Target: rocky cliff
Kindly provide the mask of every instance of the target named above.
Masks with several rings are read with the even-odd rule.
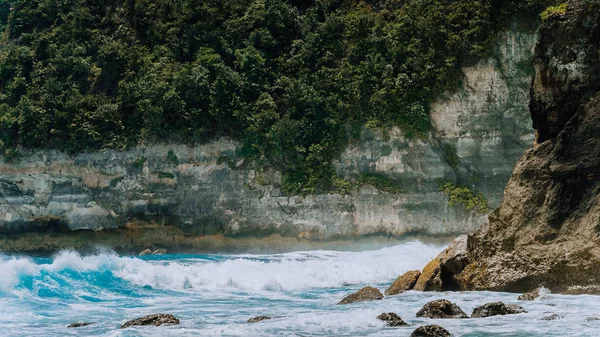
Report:
[[[534,141],[528,111],[528,91],[534,73],[531,64],[535,34],[533,30],[515,26],[498,37],[492,57],[464,70],[464,84],[461,89],[442,98],[431,107],[434,130],[427,140],[406,139],[400,129],[384,130],[364,129],[359,140],[348,147],[334,164],[339,176],[355,182],[364,173],[382,175],[400,187],[402,193],[390,193],[365,185],[346,195],[283,196],[279,187],[280,173],[256,167],[236,156],[239,143],[224,139],[200,146],[166,145],[143,146],[124,152],[108,151],[71,156],[55,152],[33,152],[9,161],[6,157],[0,165],[0,233],[6,238],[17,238],[24,233],[53,231],[112,230],[138,220],[157,225],[172,225],[184,233],[199,235],[256,236],[278,234],[284,237],[312,240],[345,239],[378,234],[400,237],[409,234],[445,236],[472,231],[487,218],[487,214],[448,205],[448,196],[439,190],[440,183],[447,182],[467,186],[485,196],[492,208],[499,205],[502,191],[518,158]]]
[[[501,207],[490,216],[490,221],[468,237],[466,254],[470,262],[465,268],[445,277],[449,284],[455,281],[464,289],[487,289],[520,292],[543,286],[557,292],[576,293],[600,293],[600,265],[600,2],[580,0],[568,2],[567,13],[554,13],[541,28],[535,54],[535,77],[531,90],[531,113],[538,136],[538,144],[520,159],[506,188]]]

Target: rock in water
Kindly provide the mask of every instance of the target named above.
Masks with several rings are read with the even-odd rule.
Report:
[[[167,325],[177,325],[181,322],[177,318],[172,315],[168,314],[154,314],[131,320],[125,323],[119,329],[127,328],[133,326],[145,326],[152,325],[156,326]]]
[[[394,313],[383,313],[376,318],[378,319],[387,322],[387,326],[393,327],[404,326],[408,326],[409,324],[404,321],[403,321],[401,317]]]
[[[151,255],[152,254],[152,250],[150,249],[147,249],[143,250],[143,251],[139,253],[139,256]]]
[[[423,308],[417,312],[416,316],[419,317],[433,318],[448,319],[457,319],[468,318],[468,316],[455,304],[447,300],[441,300],[430,301]]]
[[[426,326],[422,326],[416,329],[411,335],[411,337],[449,337],[451,336],[449,332],[447,330],[440,326],[436,325],[428,325]]]
[[[530,113],[538,136],[534,148],[526,151],[519,161],[506,188],[501,207],[490,215],[489,224],[482,226],[468,238],[468,255],[472,260],[457,278],[463,290],[493,290],[519,292],[542,286],[555,293],[600,293],[600,241],[596,239],[599,231],[600,197],[600,27],[600,1],[570,0],[564,15],[551,15],[539,29],[534,61],[535,75],[531,90]]]
[[[523,294],[518,297],[518,300],[529,301],[535,300],[536,299],[540,297],[540,294],[541,288],[539,288],[531,292]]]
[[[363,288],[357,292],[346,297],[339,302],[338,305],[343,304],[348,304],[358,302],[363,302],[368,301],[379,300],[383,299],[383,295],[379,289],[372,287],[368,286]]]
[[[256,323],[261,321],[266,320],[272,319],[272,317],[266,316],[258,316],[248,319],[247,323]]]
[[[565,317],[557,314],[552,314],[552,315],[542,318],[542,320],[550,321],[555,320],[559,320],[564,318]]]
[[[595,321],[599,321],[600,319],[600,318],[594,317],[589,317],[584,320],[588,322]]]
[[[414,287],[414,290],[421,291],[430,291],[457,290],[459,286],[456,279],[456,275],[460,274],[465,267],[469,264],[469,259],[467,255],[467,236],[464,235],[457,238],[442,252],[424,268]]]
[[[159,255],[166,254],[167,252],[167,250],[163,248],[160,248],[153,251],[152,250],[148,248],[139,253],[139,256],[152,255]]]
[[[417,281],[421,273],[418,269],[413,271],[410,271],[399,277],[385,292],[385,296],[395,295],[412,289]]]
[[[523,313],[527,312],[522,307],[515,305],[507,305],[502,302],[495,302],[493,303],[488,303],[481,306],[476,307],[472,313],[471,318],[482,318],[500,315],[507,315]]]
[[[73,323],[68,326],[68,328],[76,328],[83,327],[91,325],[96,324],[95,322],[84,322],[82,323]]]

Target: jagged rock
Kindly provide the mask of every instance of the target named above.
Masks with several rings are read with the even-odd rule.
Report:
[[[394,313],[383,313],[376,318],[378,319],[387,322],[387,326],[393,327],[404,326],[408,326],[409,324],[404,321],[401,317]]]
[[[506,188],[502,205],[490,217],[489,224],[481,227],[468,238],[468,252],[471,262],[458,277],[463,290],[492,290],[514,292],[523,292],[542,286],[555,293],[600,293],[600,241],[596,240],[599,231],[598,220],[600,207],[600,106],[600,1],[571,0],[568,4],[565,15],[549,17],[540,28],[534,64],[535,76],[532,84],[530,110],[538,138],[533,149],[526,151],[518,163]]]
[[[76,328],[83,327],[91,325],[96,324],[96,322],[84,322],[82,323],[73,323],[68,326],[68,328]]]
[[[552,315],[544,317],[540,320],[552,321],[553,320],[559,320],[564,318],[564,316],[556,314],[552,314]]]
[[[414,286],[414,290],[423,291],[431,291],[456,290],[459,286],[454,276],[460,274],[469,263],[469,259],[467,255],[467,236],[463,235],[455,239],[452,243],[424,268],[422,273]]]
[[[527,312],[522,307],[515,305],[508,305],[501,302],[496,302],[492,303],[488,303],[481,306],[476,307],[472,313],[471,318],[481,318],[494,316],[501,315],[507,315],[523,313]]]
[[[440,326],[436,325],[428,325],[426,326],[422,326],[416,329],[411,335],[411,337],[449,337],[451,336],[449,332],[447,330]]]
[[[442,299],[429,302],[423,308],[417,312],[416,316],[419,317],[433,318],[450,319],[457,319],[468,318],[468,316],[455,304],[447,300]]]
[[[247,323],[256,323],[261,321],[266,320],[272,319],[272,317],[266,316],[258,316],[248,319]]]
[[[167,325],[177,325],[181,322],[175,316],[168,314],[153,314],[128,321],[121,326],[120,329],[127,328],[133,326],[145,326],[152,325],[156,326]]]
[[[363,302],[368,301],[379,300],[383,299],[383,295],[379,289],[372,287],[368,286],[361,289],[357,292],[353,294],[347,296],[338,303],[338,305],[343,304],[348,304],[356,302]]]
[[[143,251],[139,253],[139,256],[151,255],[153,253],[151,249],[147,249],[143,250]]]
[[[395,295],[412,289],[416,283],[421,273],[418,269],[413,271],[409,271],[401,276],[394,282],[390,286],[385,292],[385,296]]]
[[[531,292],[529,292],[519,296],[517,300],[530,301],[537,299],[540,295],[541,288],[537,288],[537,289]]]
[[[592,321],[596,321],[600,320],[600,318],[594,317],[589,317],[584,320],[590,322]]]

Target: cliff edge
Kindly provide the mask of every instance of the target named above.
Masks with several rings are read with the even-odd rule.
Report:
[[[466,255],[470,261],[463,270],[455,271],[453,275],[442,275],[442,280],[448,280],[443,288],[458,284],[459,289],[521,292],[544,286],[554,292],[571,293],[600,293],[600,1],[569,1],[566,12],[552,13],[540,29],[535,58],[536,75],[532,84],[530,109],[534,126],[537,131],[537,146],[524,154],[518,163],[506,188],[502,205],[490,217],[490,221],[468,237]]]

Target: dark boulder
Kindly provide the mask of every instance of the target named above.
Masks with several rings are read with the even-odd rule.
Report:
[[[272,319],[272,317],[266,316],[258,316],[248,319],[247,323],[255,323],[266,320]]]
[[[380,290],[376,288],[367,286],[363,288],[357,292],[353,294],[347,296],[338,303],[339,305],[344,304],[348,304],[358,302],[363,302],[367,301],[380,300],[384,297]]]
[[[449,337],[451,336],[449,332],[447,330],[440,326],[436,325],[428,325],[426,326],[422,326],[416,329],[411,335],[411,337]]]
[[[401,317],[394,313],[383,313],[376,318],[378,319],[387,322],[387,326],[394,327],[404,326],[408,326],[409,324],[404,321]]]
[[[529,301],[535,300],[536,299],[540,297],[540,294],[541,288],[539,288],[531,292],[523,294],[518,297],[518,300]]]
[[[120,329],[127,328],[133,326],[147,326],[151,325],[155,326],[168,325],[177,325],[181,322],[177,318],[172,315],[168,314],[153,314],[128,321],[121,326]]]
[[[521,307],[516,305],[508,305],[501,302],[496,302],[492,303],[488,303],[481,306],[476,307],[472,313],[471,318],[481,318],[494,316],[501,315],[507,315],[524,313],[528,312]]]
[[[68,328],[76,328],[83,327],[91,325],[96,324],[96,322],[84,322],[82,323],[73,323],[68,326]]]
[[[552,315],[544,317],[540,320],[552,321],[555,320],[559,320],[564,318],[564,316],[556,314],[552,314]]]
[[[457,319],[468,318],[468,316],[455,304],[447,300],[441,300],[430,301],[423,308],[417,312],[416,316],[419,317],[431,318],[452,319]]]

